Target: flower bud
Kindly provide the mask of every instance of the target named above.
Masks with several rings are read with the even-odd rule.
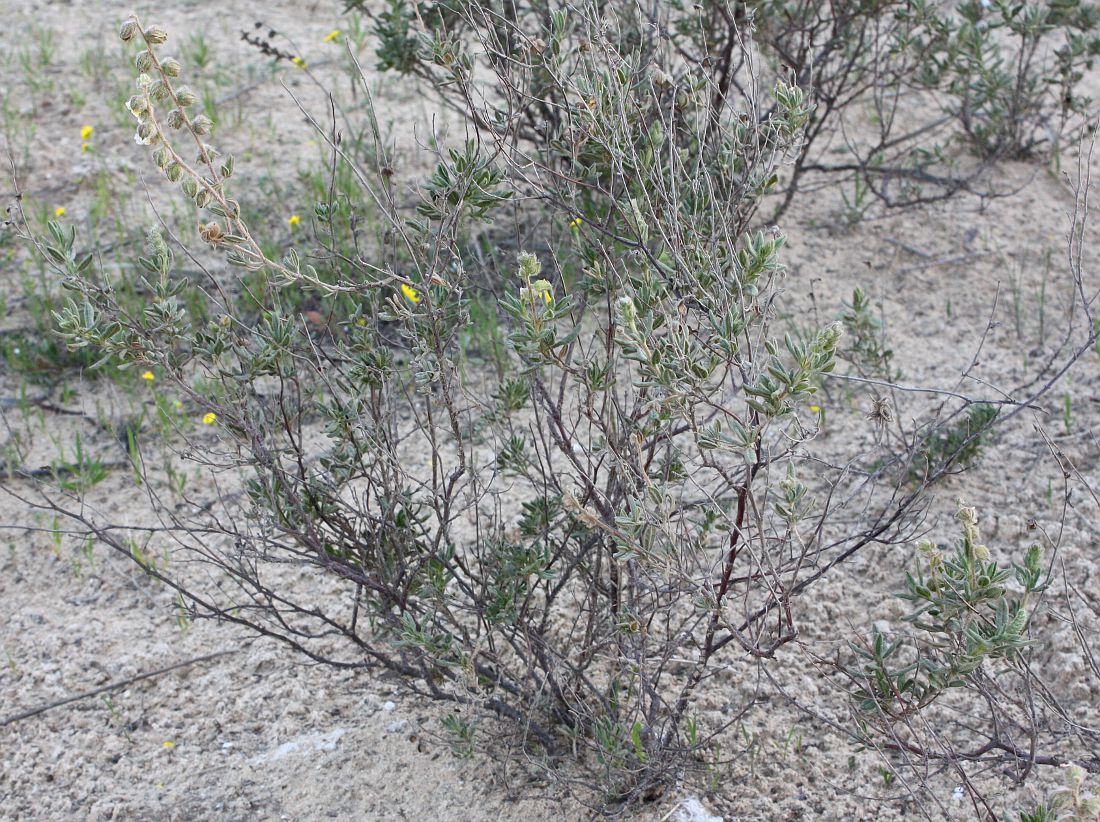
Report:
[[[199,208],[203,208],[211,201],[211,194],[207,188],[200,189],[195,197],[195,202]]]
[[[536,256],[528,252],[521,252],[518,257],[519,271],[520,276],[525,280],[529,280],[537,277],[541,271],[541,264]]]
[[[138,71],[142,73],[148,72],[153,67],[153,58],[151,53],[147,50],[143,50],[136,55],[135,60],[135,65]]]
[[[187,87],[185,86],[178,89],[176,93],[176,100],[181,107],[186,107],[192,105],[196,102],[197,98],[196,95]]]
[[[195,134],[200,135],[208,134],[211,130],[213,126],[213,121],[208,117],[204,115],[197,115],[192,122],[192,128]]]
[[[182,114],[179,109],[173,109],[166,115],[166,123],[170,128],[177,129],[181,127],[184,121]]]
[[[637,310],[633,302],[630,297],[623,295],[616,302],[616,310],[621,324],[631,331],[636,333]]]
[[[180,178],[182,174],[182,167],[177,163],[172,162],[165,170],[167,178],[172,182],[177,182]]]
[[[176,59],[168,59],[161,62],[161,67],[163,72],[166,76],[173,77],[178,77],[181,72],[181,65]]]
[[[820,331],[815,341],[814,347],[818,350],[831,354],[835,352],[840,340],[843,335],[843,325],[839,322],[834,322]]]
[[[119,33],[120,39],[125,42],[130,41],[138,31],[138,25],[135,19],[129,19],[122,24]]]
[[[182,190],[189,198],[194,198],[198,191],[198,184],[193,178],[189,177],[182,182]]]
[[[161,146],[153,152],[153,160],[159,168],[164,169],[172,162],[172,155],[170,150],[165,146]]]
[[[167,41],[168,35],[165,29],[158,25],[154,25],[142,32],[147,43],[154,45],[162,44]]]

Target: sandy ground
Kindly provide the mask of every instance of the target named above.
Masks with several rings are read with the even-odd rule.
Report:
[[[191,664],[0,726],[0,819],[583,819],[592,811],[551,784],[481,758],[458,759],[439,735],[441,708],[403,695],[387,678],[320,668],[230,628],[204,623],[180,626],[171,594],[101,547],[87,555],[78,547],[15,526],[51,527],[16,497],[0,494],[0,671],[0,720],[120,681],[192,660]],[[993,320],[975,374],[992,386],[1019,384],[1056,340],[1069,286],[1063,254],[1074,198],[1064,178],[1022,163],[1000,168],[995,183],[1014,195],[982,203],[971,197],[843,227],[838,196],[823,193],[785,217],[791,291],[815,297],[792,297],[786,308],[830,321],[857,284],[867,288],[882,311],[905,383],[955,388]],[[835,683],[788,650],[769,664],[758,709],[730,733],[726,751],[737,753],[701,806],[728,819],[902,819],[920,816],[903,785],[883,783],[880,758],[791,706],[786,693],[841,721],[847,706]],[[979,469],[939,490],[928,526],[945,539],[955,533],[950,518],[956,496],[986,512],[985,539],[1016,555],[1035,538],[1029,520],[1058,537],[1061,561],[1077,585],[1095,590],[1100,512],[1079,492],[1060,531],[1061,469],[1033,433],[1039,424],[1095,487],[1099,486],[1100,363],[1091,356],[1072,371],[1039,411],[1021,416],[1003,432]],[[99,47],[116,55],[115,28],[129,7],[110,2],[58,3],[17,1],[0,34],[0,50],[16,51],[44,30],[55,32],[58,55],[48,74],[59,90],[49,105],[34,107],[20,95],[25,81],[15,60],[0,68],[0,92],[23,118],[38,123],[22,173],[28,200],[65,207],[75,221],[93,193],[79,183],[100,162],[123,174],[144,169],[145,157],[129,142],[128,130],[93,92],[81,106],[64,93],[82,51]],[[236,138],[268,149],[277,124],[277,156],[290,157],[309,143],[309,132],[276,78],[250,79],[261,59],[237,39],[254,6],[229,0],[218,5],[180,0],[156,18],[173,32],[204,31],[216,58],[234,70],[253,127]],[[851,561],[840,577],[800,605],[801,643],[823,657],[844,645],[837,627],[898,618],[904,609],[893,597],[912,556],[896,549],[869,549]],[[1076,656],[1069,629],[1052,611],[1035,617],[1047,637],[1035,659],[1076,719],[1095,723],[1100,694]],[[322,75],[327,57],[322,38],[340,23],[335,3],[269,2],[261,19],[290,35]],[[864,393],[833,382],[827,396],[826,446],[869,436]],[[430,98],[391,82],[380,87],[398,131],[430,128]],[[102,488],[121,517],[140,518],[144,499],[121,469]],[[748,687],[732,674],[711,679],[699,700],[704,717],[721,723],[730,688]],[[694,792],[671,791],[652,807],[629,810],[634,818],[655,820],[690,814],[678,806]],[[952,796],[957,783],[944,776],[931,779],[941,802],[935,815],[966,820],[973,810]],[[0,257],[0,286],[12,301],[4,329],[20,324],[17,262]],[[1025,808],[1049,777],[998,793],[1003,809]],[[76,136],[85,122],[95,122],[99,153],[83,156]],[[81,395],[69,404],[95,418],[110,398]],[[51,431],[88,425],[78,417],[52,415],[44,423]],[[315,92],[304,76],[280,75],[308,101]],[[0,397],[14,397],[19,383],[0,366]],[[1061,414],[1066,391],[1072,396],[1072,424],[1067,432]],[[120,207],[120,218],[145,211],[142,203]],[[25,482],[5,486],[20,495],[33,492]],[[961,388],[980,395],[983,384],[971,379]],[[47,455],[50,441],[41,435],[35,446]]]

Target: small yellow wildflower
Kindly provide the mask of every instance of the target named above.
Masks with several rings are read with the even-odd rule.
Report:
[[[217,415],[213,412],[207,412],[202,419],[202,423],[205,425],[213,425],[217,419]]]
[[[537,279],[531,285],[530,290],[535,296],[540,297],[549,305],[552,301],[552,287],[549,281],[545,279]]]
[[[356,325],[359,327],[365,327],[367,324],[366,318],[360,317],[356,321]]]
[[[164,742],[163,745],[164,748],[170,750],[175,747],[175,743],[169,740]]]
[[[173,400],[173,408],[177,411],[182,411],[183,407],[183,403],[180,399]]]
[[[305,60],[299,56],[297,56],[292,58],[292,63],[296,66],[301,69],[307,68],[307,64]]]
[[[341,34],[340,30],[334,30],[324,37],[324,42],[328,43],[332,42],[338,38]]]
[[[820,413],[821,409],[820,406],[816,405],[811,405],[809,408],[810,411],[815,414]]]
[[[80,134],[82,141],[88,141],[94,133],[94,128],[90,125],[86,125],[82,127]]]
[[[570,228],[574,229],[578,229],[583,224],[583,220],[580,216],[570,222]]]
[[[401,284],[400,288],[404,296],[410,301],[414,303],[419,303],[421,298],[418,292],[413,288],[405,284]]]
[[[64,216],[66,212],[66,208],[62,206],[58,206],[54,211],[54,216],[59,218]]]
[[[300,215],[294,214],[288,218],[288,222],[290,226],[295,227],[299,225],[301,221]]]
[[[90,151],[91,147],[90,143],[84,141],[81,145],[81,150],[86,153]]]
[[[144,381],[152,383],[155,379],[155,374],[151,371],[147,370],[141,376]]]

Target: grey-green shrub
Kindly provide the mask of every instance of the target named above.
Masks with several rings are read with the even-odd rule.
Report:
[[[155,226],[141,262],[152,301],[141,315],[126,312],[89,271],[72,235],[50,229],[62,246],[52,258],[73,298],[56,323],[70,346],[91,348],[103,362],[152,363],[203,415],[204,426],[178,431],[178,439],[213,468],[243,473],[242,487],[182,510],[151,496],[187,564],[146,569],[176,590],[192,615],[239,623],[329,664],[391,670],[407,688],[469,709],[446,723],[456,751],[466,754],[486,735],[499,747],[508,739],[548,764],[572,749],[600,764],[593,785],[613,800],[657,795],[722,727],[703,729],[692,713],[699,684],[725,666],[757,665],[797,638],[796,605],[828,572],[870,545],[905,541],[929,490],[988,431],[992,418],[952,440],[935,421],[913,425],[896,463],[910,465],[936,443],[937,459],[912,488],[907,472],[878,471],[862,453],[826,468],[810,450],[819,417],[808,407],[838,363],[843,324],[824,324],[797,338],[777,324],[784,277],[782,232],[757,217],[787,163],[800,163],[817,111],[809,93],[779,70],[766,84],[734,82],[745,51],[732,54],[728,78],[686,61],[666,38],[650,38],[631,3],[608,15],[592,2],[500,19],[490,4],[432,5],[439,26],[414,39],[403,3],[379,21],[383,61],[407,71],[419,65],[453,97],[474,138],[440,153],[412,197],[403,197],[368,102],[364,140],[328,143],[342,189],[313,209],[318,247],[272,258],[254,234],[233,191],[234,163],[218,153],[210,124],[162,54],[168,33],[130,20],[121,34],[137,46],[138,92],[127,105],[154,163],[200,214],[197,237],[234,272],[201,322],[186,310],[173,253]],[[458,357],[475,290],[487,284],[502,296],[493,315],[507,331],[508,360],[480,371]],[[476,271],[479,231],[501,239],[505,214],[512,234],[530,238],[503,270]],[[124,531],[72,505],[64,511],[117,550],[134,555]],[[378,228],[370,238],[358,234],[348,207],[356,191]],[[306,296],[325,306],[325,323],[309,322],[301,306]],[[496,718],[512,737],[478,733]],[[241,288],[262,290],[264,300],[233,300]]]

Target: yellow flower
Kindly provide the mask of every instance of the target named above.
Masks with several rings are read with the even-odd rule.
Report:
[[[356,321],[356,325],[359,327],[365,327],[367,324],[366,318],[360,317]]]
[[[292,58],[292,63],[296,66],[301,69],[307,68],[307,63],[302,57],[297,56]]]
[[[331,42],[337,39],[341,34],[340,30],[334,30],[324,37],[324,42]]]
[[[82,127],[80,134],[82,141],[88,141],[94,133],[94,128],[90,125],[86,125]]]
[[[288,218],[288,222],[290,226],[295,227],[299,225],[301,221],[300,215],[294,214]]]
[[[155,380],[155,376],[153,372],[147,370],[141,375],[142,379],[146,381],[151,383]]]
[[[821,409],[820,406],[816,405],[810,405],[809,410],[813,413],[820,413]]]
[[[176,744],[172,741],[166,741],[163,743],[163,747],[170,750],[174,748]]]
[[[180,399],[173,400],[173,408],[177,411],[182,411],[183,407],[183,403]]]
[[[207,412],[202,419],[202,423],[205,425],[213,425],[217,419],[217,415],[213,412]]]
[[[89,152],[91,148],[91,147],[90,143],[86,142],[81,143],[81,148],[82,152]]]
[[[404,296],[410,301],[414,303],[419,303],[421,298],[418,292],[413,288],[405,284],[401,284],[400,288]]]
[[[571,229],[577,229],[583,224],[583,220],[581,217],[577,217],[569,223]]]
[[[59,218],[64,216],[66,212],[66,208],[62,206],[58,206],[54,211],[54,216]]]

